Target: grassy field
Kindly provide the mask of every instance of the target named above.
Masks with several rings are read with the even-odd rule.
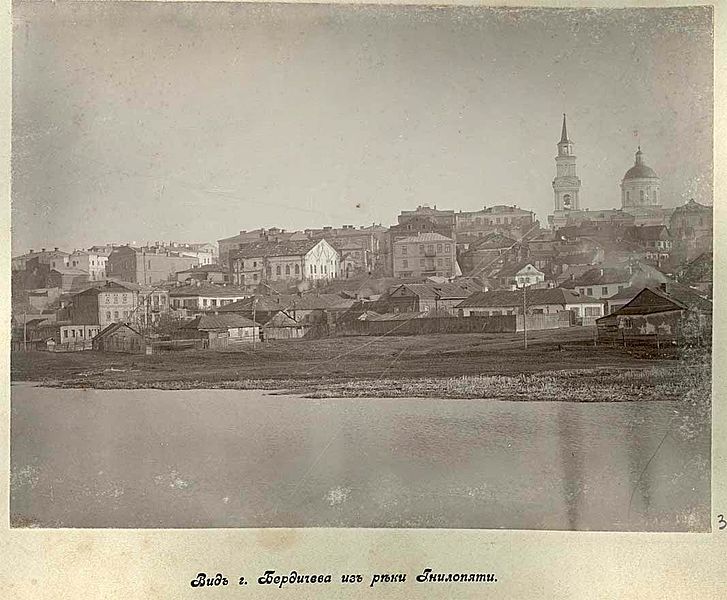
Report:
[[[315,396],[363,396],[527,399],[538,400],[607,401],[676,399],[709,378],[709,364],[702,360],[697,368],[679,358],[672,349],[655,354],[651,351],[608,346],[594,346],[591,328],[531,332],[528,349],[523,348],[522,334],[454,334],[450,335],[330,338],[318,340],[273,341],[229,352],[187,351],[151,356],[86,352],[70,353],[29,352],[12,354],[12,380],[17,381],[39,381],[47,385],[67,387],[186,389],[193,388],[216,388],[293,390]]]

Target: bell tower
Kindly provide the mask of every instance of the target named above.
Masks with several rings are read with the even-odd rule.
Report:
[[[566,116],[564,112],[563,119],[561,138],[557,145],[558,153],[555,159],[556,163],[556,176],[553,182],[555,213],[572,210],[580,210],[580,204],[579,193],[581,182],[576,173],[576,157],[573,153],[573,143],[568,137],[567,131]]]

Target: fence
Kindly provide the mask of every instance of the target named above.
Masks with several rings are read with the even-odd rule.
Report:
[[[477,316],[465,317],[444,317],[422,318],[404,314],[385,319],[375,320],[355,321],[341,326],[335,331],[339,335],[416,335],[458,333],[514,333],[516,329],[516,315],[507,315],[484,317]]]
[[[572,314],[570,311],[562,311],[555,314],[538,314],[528,315],[525,323],[529,331],[540,330],[563,328],[571,326]],[[517,315],[517,331],[523,331],[524,327],[523,319],[523,315]]]

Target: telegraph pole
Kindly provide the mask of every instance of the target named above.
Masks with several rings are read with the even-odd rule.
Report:
[[[252,316],[253,325],[252,329],[253,333],[252,346],[253,353],[255,351],[256,335],[255,327],[256,321],[256,307],[257,297],[253,296],[252,309],[253,307]]]
[[[527,322],[526,293],[527,285],[523,282],[523,320],[524,342],[524,347],[526,350],[528,346],[527,335]]]

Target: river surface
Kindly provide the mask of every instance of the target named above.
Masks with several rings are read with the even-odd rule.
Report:
[[[630,403],[570,403],[419,399],[312,399],[254,391],[214,390],[167,391],[153,390],[63,390],[20,384],[12,386],[11,429],[11,523],[15,526],[66,527],[387,527],[552,529],[566,530],[703,531],[710,529],[710,440],[708,428],[697,435],[683,435],[678,404],[670,402]]]

